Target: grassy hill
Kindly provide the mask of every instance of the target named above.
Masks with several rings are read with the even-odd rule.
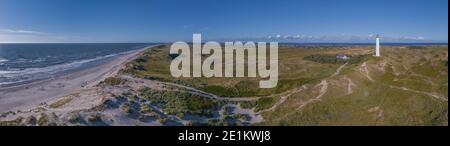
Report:
[[[328,83],[328,87],[323,95],[317,99],[317,91],[320,86],[311,85],[310,89],[304,92],[300,92],[291,96],[280,106],[273,111],[263,113],[266,120],[263,124],[266,125],[448,125],[448,68],[447,64],[448,48],[446,47],[427,47],[423,49],[411,49],[407,47],[384,47],[382,50],[383,54],[381,58],[371,57],[363,63],[355,65],[347,66],[342,70],[340,74],[330,78],[325,79]]]
[[[126,73],[130,73],[138,77],[172,82],[190,86],[221,96],[234,97],[259,96],[265,96],[284,92],[307,83],[316,82],[323,78],[327,77],[333,74],[340,64],[323,64],[316,62],[304,60],[303,58],[310,55],[319,54],[354,54],[355,56],[366,53],[368,50],[356,49],[346,50],[342,49],[318,48],[313,49],[285,48],[281,48],[279,51],[279,78],[278,87],[271,89],[260,89],[258,84],[260,79],[258,78],[173,78],[170,74],[170,70],[169,69],[172,58],[169,54],[169,46],[160,46],[160,47],[149,50],[140,58],[132,62],[125,71]],[[204,56],[202,59],[206,58],[208,56]]]
[[[372,50],[370,46],[362,46],[346,48],[329,47],[325,48],[318,47],[308,48],[280,47],[279,54],[280,81],[277,87],[272,89],[259,89],[257,85],[259,79],[249,78],[174,78],[170,76],[169,65],[172,58],[168,52],[168,45],[146,51],[142,57],[132,62],[124,72],[129,73],[141,78],[153,79],[187,85],[219,96],[232,97],[249,97],[258,96],[262,98],[252,103],[241,102],[241,106],[245,105],[258,111],[263,115],[264,121],[260,125],[448,125],[448,46],[409,47],[405,46],[382,47],[382,57],[374,57],[370,55]],[[321,60],[308,59],[308,56],[334,56],[338,54],[346,54],[358,59],[346,61],[337,61],[329,62]],[[315,57],[320,59],[325,57]]]

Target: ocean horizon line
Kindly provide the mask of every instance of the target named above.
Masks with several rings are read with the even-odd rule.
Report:
[[[18,43],[0,42],[0,45],[5,44],[168,44],[176,42],[177,41],[172,41],[174,42],[22,42]],[[280,44],[302,44],[311,45],[318,44],[316,45],[325,44],[331,44],[329,45],[336,44],[346,44],[353,45],[351,44],[358,45],[371,45],[376,43],[374,42],[277,42]],[[448,42],[382,42],[382,44],[387,45],[448,45]],[[232,41],[215,41],[221,43],[230,42]],[[247,42],[245,41],[238,40],[234,42]],[[209,41],[202,41],[202,44],[207,42]],[[254,42],[261,42],[259,41],[251,41]]]

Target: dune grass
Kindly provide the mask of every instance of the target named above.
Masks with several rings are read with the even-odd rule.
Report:
[[[338,54],[342,53],[355,55],[362,54],[363,49],[357,49],[353,51],[344,50],[328,48],[324,49],[317,48],[315,49],[280,47],[279,52],[279,81],[276,88],[266,89],[260,89],[259,84],[260,78],[185,78],[175,78],[171,76],[169,68],[173,57],[169,55],[169,46],[166,45],[147,50],[144,54],[137,59],[129,63],[123,72],[131,74],[141,78],[153,79],[157,80],[171,82],[191,86],[219,96],[232,97],[266,96],[283,92],[308,83],[316,81],[329,76],[339,67],[339,64],[323,64],[302,59],[306,56],[319,53]],[[202,57],[206,58],[207,56]]]
[[[448,90],[448,67],[441,62],[447,58],[442,57],[436,58],[434,54],[444,54],[440,56],[447,56],[448,51],[445,46],[441,48],[435,48],[431,47],[418,49],[412,49],[388,48],[384,50],[387,54],[380,58],[370,58],[367,62],[370,74],[375,81],[370,81],[359,72],[358,66],[349,66],[343,69],[342,73],[352,80],[358,86],[353,88],[354,92],[351,94],[345,94],[346,85],[343,83],[332,85],[323,98],[319,101],[310,103],[302,109],[294,110],[298,106],[297,102],[301,102],[313,97],[317,94],[307,95],[314,91],[309,91],[300,95],[294,95],[288,99],[288,101],[273,112],[268,112],[264,113],[265,121],[260,125],[448,125],[448,102],[433,97],[425,94],[392,88],[390,86],[399,86],[422,92],[433,93],[448,98]],[[421,58],[427,58],[425,63],[421,63]],[[383,67],[381,66],[385,62],[391,63]],[[398,53],[402,55],[402,59],[397,57]],[[424,70],[416,70],[421,67]],[[417,54],[423,55],[418,58]],[[343,84],[343,87],[338,87]]]
[[[239,97],[262,96],[260,100],[253,102],[242,102],[240,107],[253,108],[257,110],[268,109],[280,100],[275,94],[282,93],[306,85],[309,89],[292,95],[283,103],[273,111],[262,113],[265,121],[259,125],[448,125],[448,102],[420,93],[425,92],[448,98],[448,46],[409,47],[405,46],[382,47],[382,57],[374,57],[370,55],[371,51],[370,47],[341,48],[331,47],[302,48],[280,47],[279,54],[279,81],[276,88],[268,89],[258,89],[258,78],[174,78],[170,76],[169,66],[172,57],[168,55],[169,46],[162,46],[157,48],[148,50],[138,59],[130,63],[124,71],[137,77],[163,81],[186,85],[214,94],[227,97]],[[357,58],[355,62],[347,64],[336,77],[329,78],[342,63],[330,63],[304,59],[306,56],[317,55],[333,56],[337,54],[346,54],[354,56],[364,56],[361,58]],[[327,80],[329,85],[323,97],[299,108],[301,104],[316,98],[321,87],[317,85],[323,80]],[[361,71],[361,66],[364,61],[367,66],[368,74],[374,81],[369,80]],[[355,84],[349,93],[347,83],[344,76]],[[418,92],[413,92],[391,87],[393,86],[404,87]],[[157,102],[179,102],[171,101],[166,101],[162,100]],[[194,108],[186,105],[184,109]],[[204,107],[201,103],[199,107]]]

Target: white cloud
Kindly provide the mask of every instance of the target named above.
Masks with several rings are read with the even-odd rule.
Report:
[[[65,36],[58,35],[50,33],[37,31],[17,29],[4,29],[0,28],[0,43],[36,43],[57,42],[68,41],[72,40],[70,39]]]
[[[24,35],[28,34],[29,35],[45,35],[50,33],[41,32],[37,31],[25,30],[21,30],[5,29],[0,29],[0,34],[4,34],[15,35],[13,34],[22,35],[20,34]]]
[[[276,37],[270,36],[266,37],[266,38],[279,41],[287,40],[288,41],[309,42],[350,42],[348,43],[355,42],[371,42],[375,39],[375,35],[374,34],[362,35],[351,35],[347,34],[331,35],[319,35],[315,36],[309,35],[303,35],[299,34],[295,35],[285,35],[277,34]],[[424,37],[420,36],[405,36],[399,37],[381,36],[382,40],[386,42],[411,42],[426,41],[428,40]]]
[[[184,30],[185,29],[193,27],[193,25],[183,25]]]

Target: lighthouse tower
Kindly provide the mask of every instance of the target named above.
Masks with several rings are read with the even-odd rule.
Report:
[[[378,57],[380,56],[380,37],[377,33],[376,40],[376,45],[375,56]]]

